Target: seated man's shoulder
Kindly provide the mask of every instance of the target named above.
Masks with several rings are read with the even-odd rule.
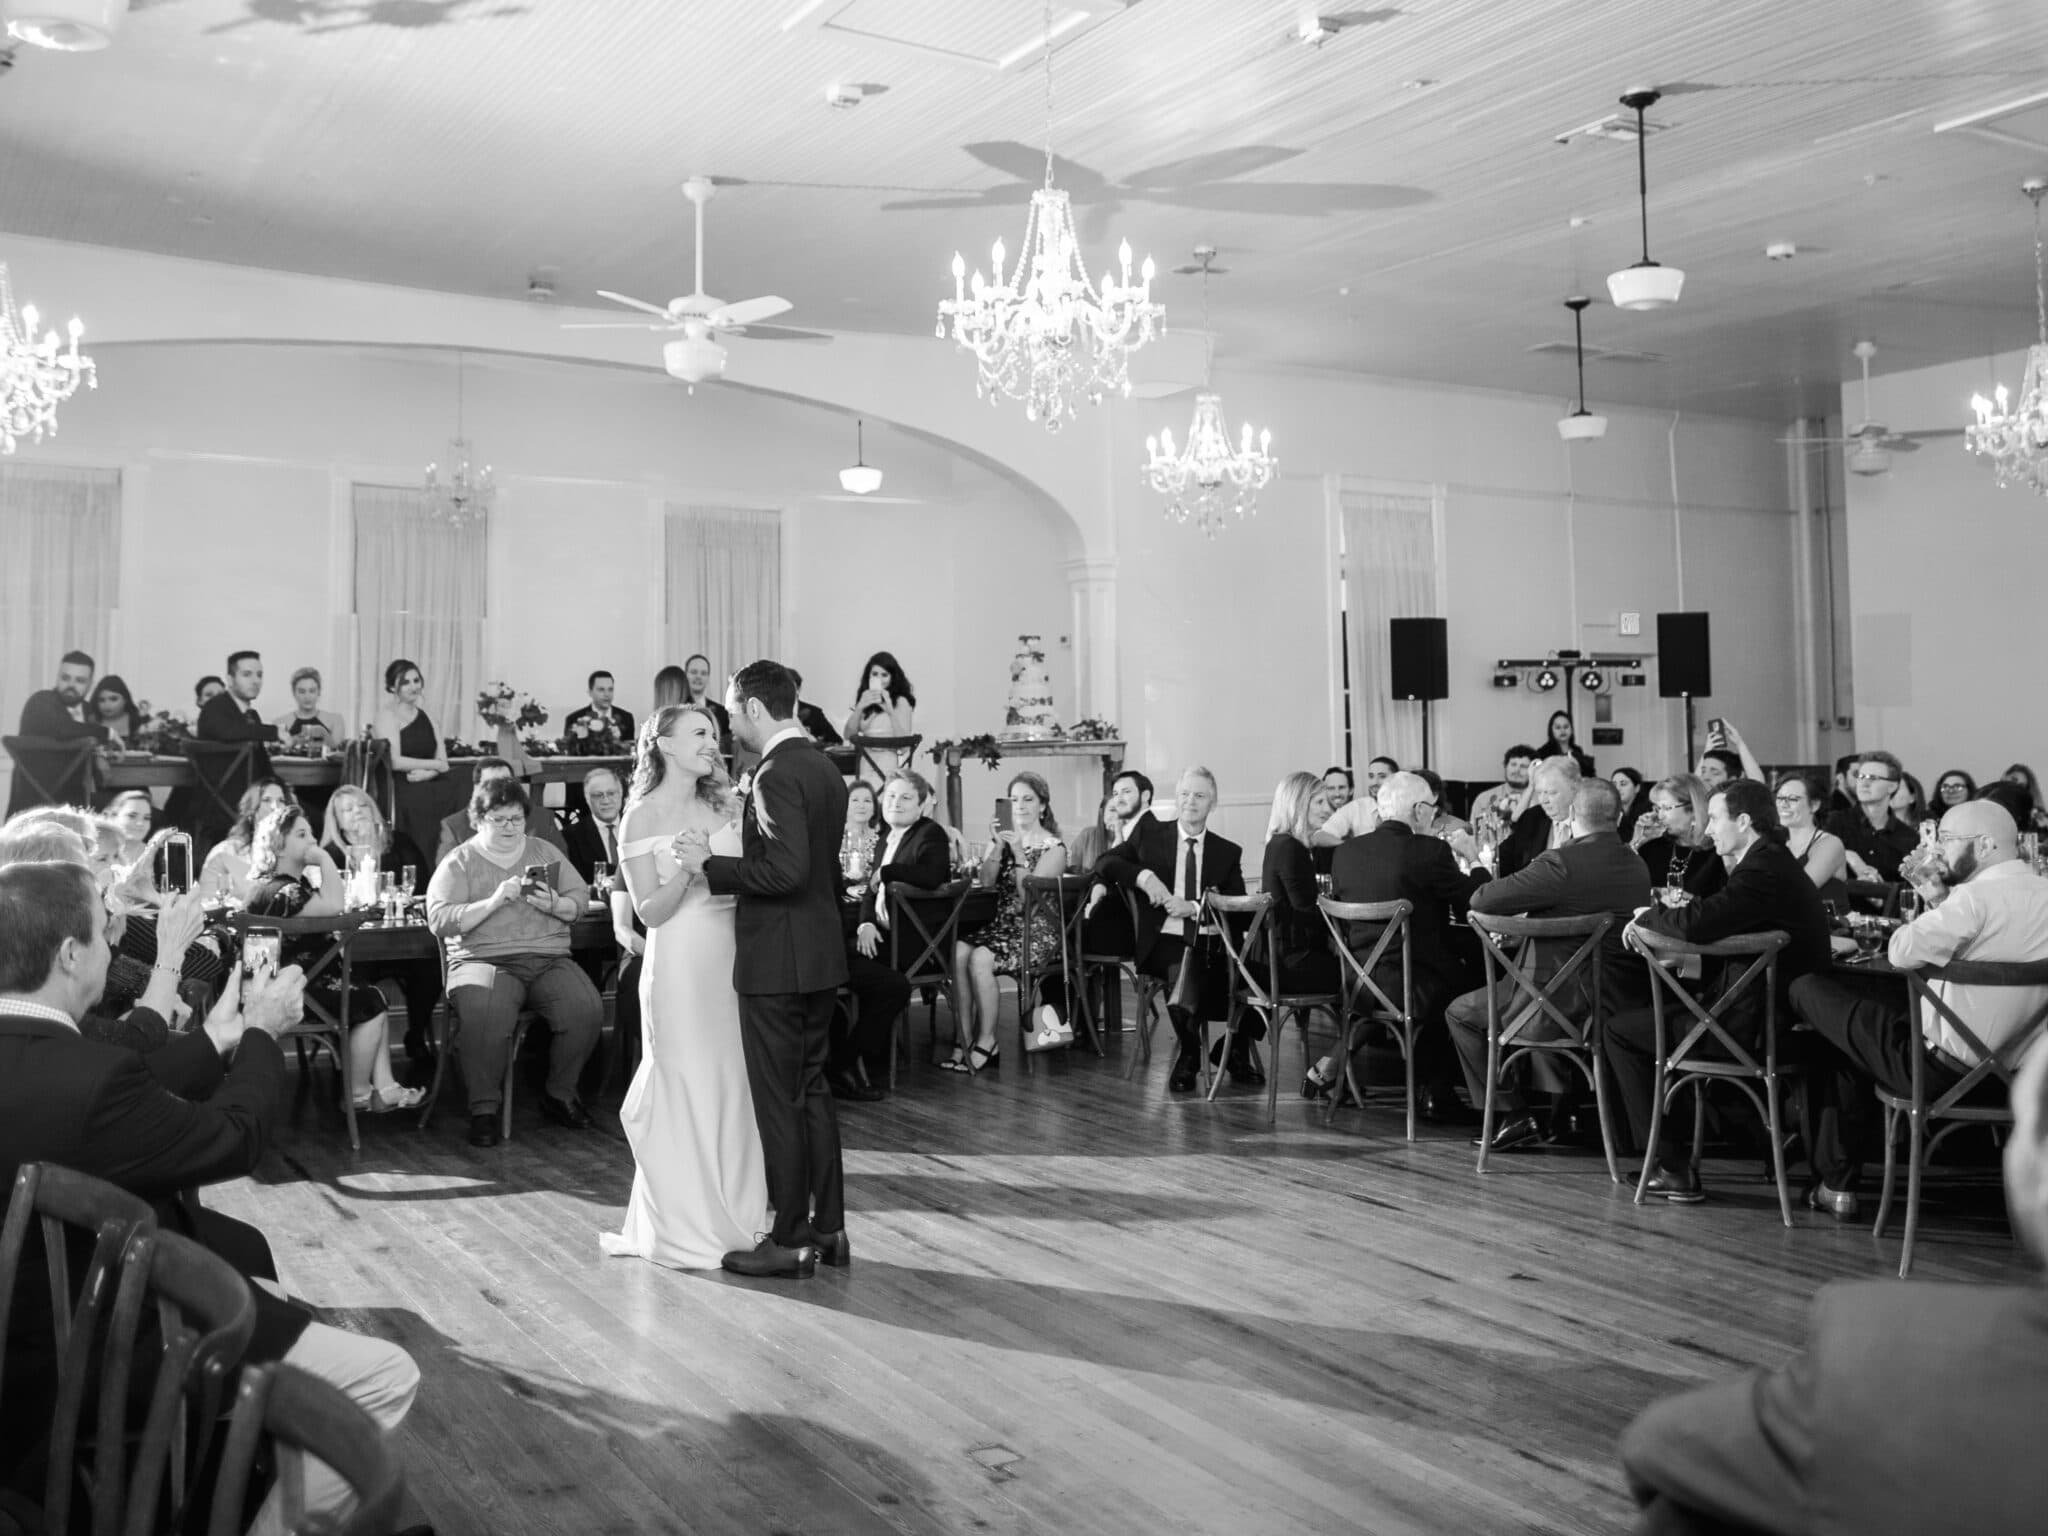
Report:
[[[1961,1362],[1973,1347],[1996,1354],[2019,1349],[2034,1364],[2048,1364],[2048,1287],[2038,1283],[2004,1286],[1942,1282],[1877,1281],[1837,1281],[1818,1290],[1811,1305],[1811,1348],[1825,1360],[1840,1364],[1870,1362],[1876,1370],[1893,1371],[1904,1352],[1928,1354]],[[2043,1374],[2042,1392],[2048,1398],[2048,1374]]]

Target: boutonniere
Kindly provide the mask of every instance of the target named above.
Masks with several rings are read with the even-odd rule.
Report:
[[[754,772],[750,770],[741,774],[736,786],[738,792],[744,799],[752,794],[754,779]]]

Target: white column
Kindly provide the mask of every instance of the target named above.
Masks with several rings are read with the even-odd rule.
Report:
[[[1072,593],[1075,718],[1101,718],[1123,726],[1118,706],[1119,649],[1117,623],[1116,580],[1117,560],[1113,557],[1087,557],[1065,562],[1062,568]]]

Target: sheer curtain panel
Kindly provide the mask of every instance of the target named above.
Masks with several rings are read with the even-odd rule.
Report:
[[[1342,520],[1354,754],[1360,765],[1371,756],[1388,755],[1407,767],[1420,766],[1423,746],[1421,705],[1392,699],[1388,619],[1437,616],[1442,614],[1439,557],[1440,497],[1426,487],[1399,492],[1339,481],[1338,494]]]
[[[100,672],[125,670],[132,683],[140,671],[134,659],[109,655],[113,613],[118,601],[121,476],[120,471],[10,462],[0,468],[0,733],[14,734],[28,695],[52,683],[60,657],[76,648],[93,656]]]
[[[356,484],[352,488],[355,642],[352,733],[369,722],[383,699],[383,673],[387,663],[402,656],[418,664],[425,684],[421,704],[440,736],[475,740],[484,729],[475,714],[475,696],[483,683],[484,628],[487,617],[487,523],[474,523],[458,528],[430,515],[417,488]]]
[[[779,511],[672,505],[665,509],[667,663],[678,664],[698,651],[711,659],[714,695],[723,695],[723,678],[756,659],[782,659],[781,523]]]

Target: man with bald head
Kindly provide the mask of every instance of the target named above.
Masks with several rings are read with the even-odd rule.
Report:
[[[1789,995],[1796,1010],[1834,1049],[1822,1049],[1806,1073],[1807,1123],[1815,1129],[1810,1161],[1817,1181],[1808,1203],[1844,1219],[1856,1215],[1863,1160],[1882,1151],[1882,1113],[1872,1091],[1873,1082],[1897,1093],[1910,1093],[1913,1045],[1906,989],[1893,977],[1816,973],[1796,980]],[[1890,937],[1889,960],[1900,969],[1947,965],[1951,960],[2016,962],[2048,959],[2048,884],[2018,857],[2018,832],[2010,813],[1991,801],[1970,801],[1951,808],[1943,818],[1936,852],[1908,856],[1901,869],[1922,897],[1925,911]],[[1936,983],[1935,990],[1991,1050],[1996,1050],[2048,1000],[2048,988],[1982,988]],[[1944,1092],[1977,1064],[1976,1052],[1930,1009],[1925,1025],[1932,1058],[1928,1065],[1930,1098]]]

